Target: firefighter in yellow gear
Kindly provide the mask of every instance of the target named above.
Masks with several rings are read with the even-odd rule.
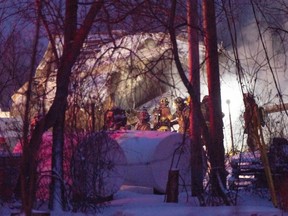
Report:
[[[177,132],[180,133],[185,134],[189,134],[189,121],[190,109],[188,105],[186,104],[184,99],[180,97],[177,97],[174,101],[174,106],[175,104],[176,111],[173,115],[173,120],[174,118],[173,124],[178,124],[179,126]]]
[[[135,126],[135,129],[138,130],[151,130],[151,126],[149,122],[150,120],[150,116],[146,108],[144,108],[140,111],[139,111],[137,115],[138,121]]]
[[[153,129],[159,131],[171,131],[171,121],[173,117],[172,116],[171,111],[169,107],[169,102],[167,97],[164,97],[160,99],[159,107],[154,109],[153,114],[153,125],[154,123]]]

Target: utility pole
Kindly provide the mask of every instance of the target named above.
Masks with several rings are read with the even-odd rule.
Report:
[[[232,146],[232,155],[235,155],[235,148],[234,144],[233,131],[232,124],[231,115],[230,104],[230,100],[228,99],[227,98],[226,102],[228,106],[229,119],[230,129],[231,144]]]
[[[190,105],[190,127],[191,149],[191,180],[192,184],[191,189],[192,196],[196,196],[200,197],[203,191],[203,166],[202,153],[201,130],[199,118],[196,111],[197,107],[200,108],[200,75],[199,52],[199,43],[198,32],[199,28],[198,9],[198,0],[187,0],[187,16],[188,30],[188,60],[189,76],[189,80],[192,85],[194,94],[191,98]]]

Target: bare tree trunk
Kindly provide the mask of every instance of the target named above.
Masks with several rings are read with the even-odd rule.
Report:
[[[187,78],[179,57],[176,36],[174,26],[175,13],[176,7],[176,0],[172,1],[170,17],[169,24],[169,28],[168,28],[172,45],[173,55],[174,59],[179,75],[189,94],[193,103],[193,117],[197,117],[197,120],[201,129],[201,133],[203,138],[204,143],[207,147],[212,145],[209,144],[211,139],[208,137],[210,137],[207,125],[206,124],[204,117],[201,111],[199,99],[192,99],[195,98],[200,97],[200,95],[197,96],[197,93],[194,92],[194,88],[192,84]],[[195,154],[195,157],[197,161],[198,165],[195,172],[200,172],[199,167],[202,162],[199,161],[200,155],[196,155],[196,153],[192,152],[192,154]],[[200,178],[198,175],[197,179],[193,184],[195,183],[200,184]],[[200,189],[196,192],[198,193],[202,190],[200,185]],[[193,80],[196,82],[197,79],[194,76]],[[197,146],[196,146],[196,151],[201,147]],[[192,167],[194,168],[190,170],[193,172],[195,167]],[[194,158],[193,161],[192,162],[192,158],[190,162],[194,163]],[[201,87],[196,87],[196,89],[200,88]],[[191,127],[196,127],[196,125],[195,125]],[[202,155],[202,151],[201,153],[197,152],[200,154]],[[201,172],[203,171],[202,169]],[[194,180],[194,175],[193,178]],[[202,181],[201,184],[203,183]]]
[[[52,188],[50,200],[50,209],[63,209],[64,200],[63,199],[63,194],[64,188],[62,187],[63,173],[63,163],[64,133],[65,112],[66,106],[66,100],[68,93],[68,85],[62,90],[66,94],[64,103],[60,108],[58,116],[53,127],[53,136],[52,159]],[[69,65],[69,61],[74,62],[69,59],[69,54],[71,45],[73,42],[76,35],[77,27],[77,18],[78,0],[71,0],[66,2],[65,20],[64,39],[63,57],[61,60],[65,61],[68,60],[68,67],[63,72],[71,73],[72,67],[74,65]],[[59,83],[58,82],[57,87]]]
[[[224,162],[225,158],[225,153],[223,141],[223,127],[222,116],[221,103],[220,86],[219,67],[217,45],[216,23],[215,10],[214,0],[203,0],[203,13],[204,39],[206,50],[206,61],[208,84],[209,96],[209,106],[210,138],[210,145],[208,151],[210,161],[211,165],[211,180],[212,192],[213,194],[223,196],[224,200],[226,200],[222,190],[226,188],[226,174]],[[227,205],[230,204],[226,202]]]
[[[64,184],[63,158],[64,152],[64,142],[65,138],[64,133],[65,111],[65,110],[66,105],[61,111],[62,115],[60,115],[55,124],[53,128],[53,142],[52,153],[53,151],[52,158],[52,182],[51,186],[52,186],[50,194],[50,209],[65,209],[65,201],[63,184]]]
[[[190,79],[193,89],[194,95],[191,99],[190,110],[190,126],[191,148],[191,173],[192,189],[191,187],[192,196],[200,196],[203,191],[203,171],[202,154],[201,131],[199,116],[197,112],[195,112],[200,103],[200,78],[199,55],[199,45],[198,32],[199,28],[198,19],[198,9],[197,11],[198,1],[196,0],[187,0],[187,11],[188,33],[188,41],[189,53],[188,62]]]
[[[23,192],[22,195],[23,209],[26,216],[30,216],[35,199],[36,185],[37,178],[36,174],[37,162],[37,155],[41,144],[43,132],[54,126],[58,119],[62,121],[64,113],[68,91],[69,81],[71,73],[71,70],[79,55],[80,51],[93,23],[95,17],[98,13],[105,1],[96,1],[92,3],[90,8],[84,21],[80,28],[75,30],[75,21],[77,22],[77,4],[77,0],[66,1],[67,5],[66,10],[71,10],[66,12],[65,25],[64,42],[63,54],[59,63],[56,81],[56,94],[52,106],[46,115],[36,125],[28,145],[23,150],[23,158],[24,158],[21,170],[21,184]],[[63,159],[63,155],[58,155],[61,159],[54,159],[58,161]],[[59,145],[63,145],[63,141],[59,140]],[[40,2],[36,0],[36,4]],[[58,173],[58,170],[54,171]]]
[[[37,49],[38,45],[40,24],[39,19],[37,19],[35,31],[35,35],[33,47],[33,51],[31,59],[28,87],[26,98],[25,111],[24,119],[23,134],[23,153],[22,157],[20,174],[21,188],[22,210],[27,216],[31,215],[31,211],[33,204],[35,194],[35,190],[36,178],[37,178],[36,173],[36,168],[37,164],[36,157],[36,153],[37,151],[31,143],[29,143],[29,127],[30,107],[31,89],[34,71],[35,71]],[[33,186],[30,183],[32,182]]]

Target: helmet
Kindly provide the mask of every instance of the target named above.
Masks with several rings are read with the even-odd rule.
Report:
[[[105,124],[107,128],[111,128],[116,126],[117,127],[125,126],[127,122],[126,111],[118,107],[113,107],[113,108],[106,111],[104,118]]]
[[[257,103],[256,102],[254,98],[253,94],[249,93],[245,93],[243,94],[244,100],[244,104],[248,103],[251,104]]]
[[[174,99],[174,103],[177,105],[180,105],[184,103],[184,99],[180,97],[176,97],[178,98]]]
[[[204,103],[208,102],[209,98],[209,95],[205,95],[202,100],[202,103]]]
[[[245,93],[243,94],[244,98],[251,100],[255,99],[254,98],[253,94],[249,93]]]
[[[113,107],[112,109],[113,113],[114,123],[116,123],[116,124],[121,126],[125,126],[127,122],[127,119],[125,110],[119,107]]]
[[[143,108],[143,109],[139,111],[138,115],[138,119],[140,120],[149,121],[150,120],[150,116],[146,108]]]
[[[180,97],[178,97],[174,99],[174,102],[176,109],[182,111],[183,110],[185,106],[184,99]]]
[[[165,105],[166,107],[169,103],[169,102],[167,97],[164,97],[160,99],[160,105]]]

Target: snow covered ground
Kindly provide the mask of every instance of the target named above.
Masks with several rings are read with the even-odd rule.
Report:
[[[134,172],[133,172],[138,179],[138,184],[134,183],[134,186],[119,185],[120,190],[117,190],[113,196],[113,200],[105,205],[101,212],[96,214],[64,212],[60,210],[55,210],[49,215],[56,216],[84,216],[89,215],[112,216],[194,216],[195,215],[216,216],[288,216],[288,212],[283,212],[280,208],[275,208],[270,200],[269,200],[267,191],[244,190],[238,191],[237,201],[235,206],[214,206],[200,207],[197,199],[192,197],[185,193],[180,193],[178,199],[179,199],[178,203],[165,203],[165,195],[159,195],[153,194],[152,186],[143,185],[143,180],[148,179],[152,182],[162,182],[158,179],[166,176],[164,175],[157,174],[160,170],[156,169],[156,174],[152,175],[149,175],[148,169],[152,170],[153,166],[147,167],[146,172],[143,171],[140,166],[132,167],[132,163],[139,165],[139,161],[137,162],[130,161],[129,169],[139,170]],[[154,138],[150,141],[150,148],[145,137],[141,136],[140,132],[134,131],[130,131],[126,132],[119,132],[114,134],[120,144],[124,139],[126,144],[122,144],[123,148],[129,146],[130,151],[135,152],[137,156],[141,153],[145,155],[163,155],[164,153],[163,149],[167,150],[169,146],[166,140],[167,136],[170,140],[178,134],[174,133],[162,132],[158,134],[160,132],[146,132],[147,134],[146,138]],[[18,211],[21,205],[17,203],[8,203],[3,206],[0,201],[0,216],[10,216],[12,212]],[[137,145],[140,149],[136,151],[131,143],[137,143]],[[160,146],[161,152],[159,153],[156,148],[151,147]],[[166,145],[166,149],[161,146],[162,141]],[[154,150],[152,151],[160,154],[153,154],[147,150]],[[135,158],[146,159],[143,157],[136,157],[131,154]],[[139,185],[142,181],[142,187],[136,186],[135,185]],[[158,178],[153,180],[151,176],[157,177]],[[136,138],[138,142],[132,141]],[[147,164],[153,165],[153,163],[144,163]],[[234,195],[236,192],[231,192],[230,193]],[[151,146],[154,142],[155,146]],[[127,172],[125,176],[129,176]],[[162,164],[162,170],[164,165]],[[130,136],[132,134],[135,136]]]
[[[264,197],[250,191],[245,191],[239,192],[236,206],[225,206],[203,207],[199,207],[197,200],[184,193],[179,194],[179,203],[165,203],[165,195],[157,195],[153,194],[150,188],[122,186],[121,190],[116,193],[113,200],[108,206],[103,208],[101,213],[94,213],[90,214],[84,213],[63,212],[59,210],[51,212],[51,216],[86,216],[90,215],[109,216],[197,216],[201,215],[206,216],[288,216],[288,212],[284,212],[280,209],[274,207],[267,197]],[[16,209],[12,210],[7,206],[1,206],[0,215],[8,216]],[[14,206],[11,203],[10,206]]]
[[[198,215],[213,216],[220,215],[218,216],[244,215],[255,215],[259,216],[261,215],[265,216],[288,215],[288,213],[284,214],[280,209],[275,208],[269,200],[259,197],[260,196],[249,192],[239,194],[238,202],[237,206],[200,207],[196,199],[184,193],[180,194],[178,203],[164,203],[165,198],[164,195],[145,194],[129,190],[126,189],[122,190],[115,195],[115,200],[111,201],[111,206],[103,211],[101,215],[114,216],[118,215],[141,216],[150,216],[154,215],[161,216],[191,216]]]

